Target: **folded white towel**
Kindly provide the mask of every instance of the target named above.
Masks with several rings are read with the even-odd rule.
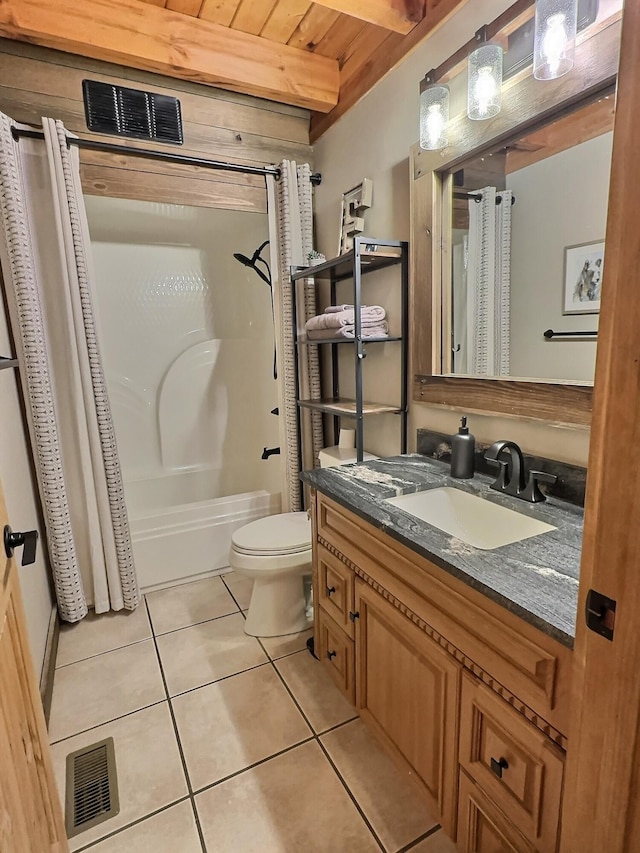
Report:
[[[311,329],[307,330],[307,336],[308,340],[325,340],[335,338],[340,338],[353,339],[355,336],[355,325],[345,325],[337,328]],[[365,324],[361,326],[361,334],[362,338],[379,338],[388,337],[388,325],[384,320],[380,323],[372,324],[371,325]]]
[[[369,319],[384,320],[386,316],[386,311],[382,306],[374,305],[375,306],[361,305],[361,317]],[[328,314],[343,313],[349,313],[355,316],[355,306],[352,304],[343,304],[339,305],[331,305],[326,308],[324,313]]]
[[[344,326],[355,325],[355,315],[353,311],[341,311],[343,312],[324,313],[311,318],[305,323],[306,330],[329,329],[335,329]],[[363,327],[384,322],[384,309],[380,309],[383,311],[382,315],[370,314],[361,314],[361,324]]]

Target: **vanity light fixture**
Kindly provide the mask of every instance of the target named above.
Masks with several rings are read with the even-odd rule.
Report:
[[[549,80],[558,78],[571,71],[574,65],[575,45],[577,26],[578,0],[536,0],[535,9],[534,53],[533,71],[535,79]]]
[[[476,40],[484,42],[469,54],[467,63],[468,69],[468,83],[467,114],[469,119],[476,120],[482,120],[490,118],[498,114],[501,108],[503,57],[503,50],[501,45],[486,42],[486,26],[476,34]]]
[[[431,70],[421,82],[420,89],[420,148],[427,150],[439,150],[445,147],[448,143],[449,103],[449,88],[445,85],[434,83],[435,73]]]

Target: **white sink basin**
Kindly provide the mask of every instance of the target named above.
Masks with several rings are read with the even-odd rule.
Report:
[[[483,550],[491,550],[557,529],[551,525],[455,488],[441,487],[436,489],[389,498],[387,502],[476,548]]]

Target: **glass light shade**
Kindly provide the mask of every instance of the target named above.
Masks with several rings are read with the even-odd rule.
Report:
[[[502,75],[503,67],[503,50],[501,46],[492,44],[482,44],[468,56],[468,85],[467,116],[473,120],[481,120],[490,118],[498,114],[501,108]]]
[[[535,15],[534,50],[534,60],[533,71],[535,79],[546,80],[558,78],[572,70],[574,63],[578,0],[536,0]]]
[[[420,147],[426,150],[438,150],[446,146],[448,141],[449,103],[449,90],[447,86],[439,85],[427,85],[422,90],[420,96]]]

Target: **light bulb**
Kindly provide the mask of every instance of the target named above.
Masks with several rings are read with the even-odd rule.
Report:
[[[558,78],[572,70],[574,64],[575,42],[577,27],[577,10],[578,0],[536,0],[534,44],[534,63],[533,70],[535,79],[546,80]]]
[[[423,81],[420,97],[420,146],[427,150],[438,150],[446,146],[448,140],[447,135],[449,115],[449,91],[446,86],[430,84]]]
[[[425,123],[427,138],[431,146],[436,146],[441,137],[444,126],[444,119],[441,108],[439,104],[433,104],[428,107],[426,119]]]
[[[471,53],[468,58],[468,73],[467,114],[470,119],[475,120],[487,119],[495,116],[500,112],[501,106],[503,59],[503,50],[500,45],[489,43],[484,43]]]
[[[478,70],[478,77],[475,84],[475,95],[477,100],[479,113],[483,115],[487,115],[489,106],[496,93],[497,86],[492,74],[492,69],[488,66],[484,66]]]
[[[547,22],[547,28],[542,40],[541,51],[549,66],[549,70],[552,77],[556,77],[568,42],[568,37],[565,25],[566,18],[564,14],[559,13],[550,17]]]

